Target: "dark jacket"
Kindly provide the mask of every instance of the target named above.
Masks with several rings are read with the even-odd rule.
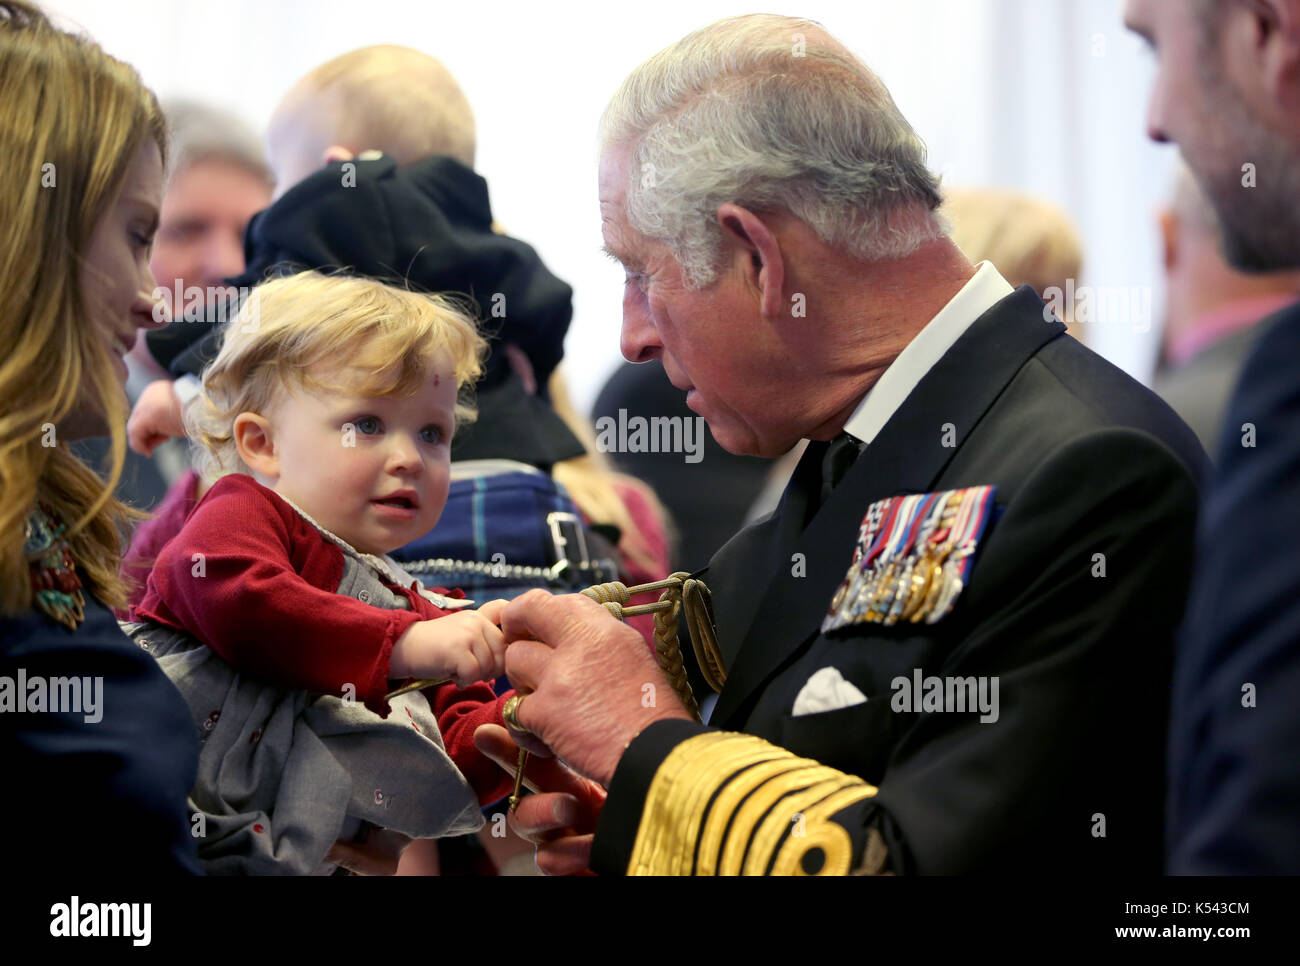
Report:
[[[1300,768],[1296,767],[1300,737],[1300,583],[1300,479],[1300,305],[1264,324],[1230,403],[1216,457],[1217,470],[1203,510],[1197,550],[1197,574],[1180,643],[1174,683],[1170,735],[1169,872],[1173,874],[1300,874]]]
[[[717,553],[703,578],[711,586],[727,678],[709,725],[756,736],[843,774],[845,800],[808,792],[795,762],[771,780],[787,791],[770,812],[758,812],[765,791],[741,798],[745,761],[719,759],[694,788],[702,810],[687,818],[645,805],[657,773],[684,740],[698,739],[686,754],[707,760],[718,732],[688,721],[657,722],[634,740],[618,765],[595,839],[592,867],[605,872],[625,872],[640,828],[643,846],[675,822],[728,829],[724,843],[753,853],[759,869],[779,868],[777,849],[821,849],[814,861],[842,871],[858,867],[869,842],[885,846],[885,869],[898,873],[1159,873],[1164,805],[1164,742],[1173,639],[1189,586],[1198,484],[1209,464],[1191,431],[1152,393],[1069,336],[1058,321],[1045,325],[1041,300],[1025,285],[982,315],[926,375],[819,508],[823,443],[810,444],[774,516],[740,533]],[[867,506],[886,497],[995,484],[995,508],[956,606],[937,623],[857,624],[822,632],[822,621],[849,566]],[[925,677],[998,679],[1000,714],[995,722],[961,711],[893,707],[893,681],[919,669]],[[816,672],[832,666],[868,700],[815,714],[791,715],[797,694]],[[719,840],[702,837],[681,868],[688,872]],[[753,835],[768,813],[768,834]]]
[[[486,180],[450,157],[431,157],[400,170],[391,158],[329,164],[299,183],[251,221],[245,235],[246,271],[230,284],[250,288],[274,275],[307,269],[338,270],[428,292],[463,294],[477,303],[481,331],[493,338],[493,350],[478,388],[479,419],[454,439],[452,459],[509,458],[544,467],[582,453],[582,446],[543,399],[528,396],[500,348],[512,342],[527,354],[541,391],[563,354],[563,339],[571,319],[571,288],[548,271],[530,245],[493,231]],[[218,352],[222,335],[212,321],[234,314],[226,309],[206,312],[204,321],[178,321],[147,336],[151,354],[176,375],[199,374]]]
[[[54,678],[100,681],[95,713],[61,710],[7,711],[0,713],[0,759],[4,764],[6,789],[0,819],[9,831],[7,860],[28,879],[102,877],[141,879],[180,874],[200,874],[195,835],[206,830],[192,822],[186,799],[197,773],[199,742],[184,700],[150,655],[123,634],[109,609],[87,593],[84,622],[73,632],[35,610],[18,618],[0,618],[0,676],[9,680],[0,684],[13,689],[22,675],[32,698],[38,678],[48,687]]]

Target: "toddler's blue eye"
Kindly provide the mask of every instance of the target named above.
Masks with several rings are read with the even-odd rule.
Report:
[[[435,445],[442,441],[443,435],[442,431],[436,426],[426,426],[421,431],[421,438],[423,442],[430,444]]]
[[[375,417],[368,416],[357,419],[355,422],[356,430],[364,435],[372,435],[378,433],[380,429],[380,425],[379,420]]]

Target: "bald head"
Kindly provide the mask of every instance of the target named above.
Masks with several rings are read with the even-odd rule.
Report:
[[[341,148],[349,155],[377,149],[404,166],[434,155],[447,155],[473,168],[475,151],[475,125],[470,105],[448,69],[438,60],[419,51],[395,45],[382,45],[353,50],[315,68],[293,86],[274,112],[268,131],[268,156],[280,194],[319,168],[327,159],[332,148]]]

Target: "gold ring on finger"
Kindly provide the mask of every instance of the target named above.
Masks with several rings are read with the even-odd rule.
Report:
[[[507,699],[502,708],[502,717],[506,725],[512,730],[524,735],[532,735],[531,731],[520,723],[517,716],[519,708],[522,702],[524,695],[517,693]]]

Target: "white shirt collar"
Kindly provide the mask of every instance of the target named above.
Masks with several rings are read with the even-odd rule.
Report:
[[[1014,290],[989,261],[980,262],[974,275],[909,343],[890,365],[863,398],[844,426],[844,431],[865,443],[871,443],[921,380],[976,319]]]

